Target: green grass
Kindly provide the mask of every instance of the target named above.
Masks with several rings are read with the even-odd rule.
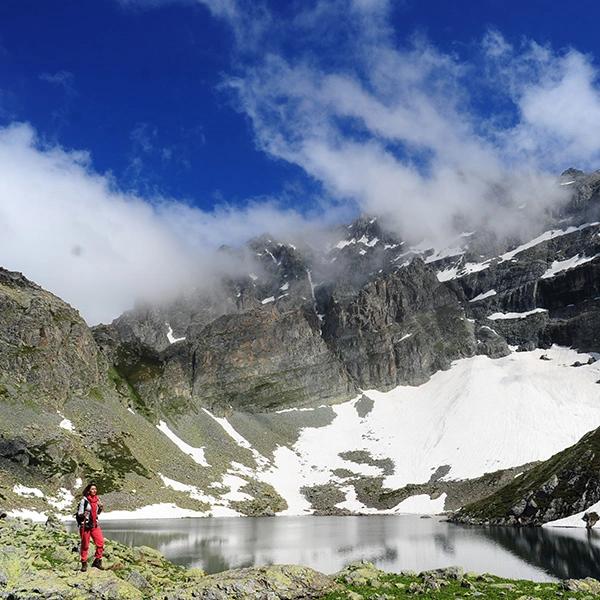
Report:
[[[443,600],[474,597],[474,591],[484,595],[475,597],[490,600],[516,600],[524,596],[542,600],[548,599],[565,598],[581,599],[590,597],[589,593],[563,591],[557,583],[541,583],[524,580],[510,580],[488,575],[465,577],[466,584],[459,581],[451,580],[439,590],[426,590],[420,593],[413,591],[411,587],[422,585],[423,580],[417,576],[410,576],[387,574],[382,576],[377,584],[361,586],[344,584],[345,591],[335,592],[325,596],[320,600],[348,600],[353,597],[348,592],[357,593],[357,597],[365,600],[423,598]]]

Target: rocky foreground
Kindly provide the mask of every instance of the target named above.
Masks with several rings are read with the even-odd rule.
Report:
[[[233,570],[208,576],[199,568],[186,569],[169,562],[157,551],[147,547],[132,548],[112,541],[108,542],[105,557],[106,570],[91,569],[85,573],[78,572],[77,536],[66,532],[59,523],[42,525],[13,520],[0,520],[0,598],[15,600],[53,599],[92,600],[138,600],[147,599],[184,600],[195,598],[210,600],[362,600],[387,600],[416,597],[433,598],[488,598],[528,600],[551,598],[585,599],[600,596],[600,582],[592,579],[545,583],[501,579],[490,575],[467,574],[455,567],[420,573],[388,574],[365,562],[351,565],[333,576],[324,575],[306,567],[283,565]]]

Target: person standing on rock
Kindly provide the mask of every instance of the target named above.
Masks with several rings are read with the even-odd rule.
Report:
[[[104,547],[104,540],[102,531],[98,524],[98,516],[103,511],[103,506],[97,493],[97,487],[94,483],[90,483],[83,491],[83,497],[79,503],[76,518],[79,527],[81,542],[80,547],[81,567],[81,571],[87,571],[88,563],[88,555],[90,539],[94,542],[95,548],[95,557],[91,567],[102,569],[102,559]]]

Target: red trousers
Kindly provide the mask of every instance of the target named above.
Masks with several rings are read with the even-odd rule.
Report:
[[[87,561],[90,542],[90,537],[95,545],[95,559],[101,559],[103,555],[104,545],[104,540],[102,531],[100,527],[97,526],[87,530],[83,527],[80,528],[81,545],[80,546],[81,561]]]

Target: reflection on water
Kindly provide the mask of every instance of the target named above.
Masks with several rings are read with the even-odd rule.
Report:
[[[352,561],[367,559],[386,571],[419,570],[455,565],[477,572],[489,572],[508,577],[541,580],[571,577],[600,577],[600,533],[569,529],[519,529],[504,527],[483,528],[454,525],[437,518],[425,519],[410,515],[396,516],[338,517],[311,517],[170,519],[141,521],[115,521],[102,524],[106,537],[131,545],[146,545],[156,548],[172,561],[187,566],[198,566],[212,573],[232,568],[279,563],[303,564],[327,573],[333,573]]]

